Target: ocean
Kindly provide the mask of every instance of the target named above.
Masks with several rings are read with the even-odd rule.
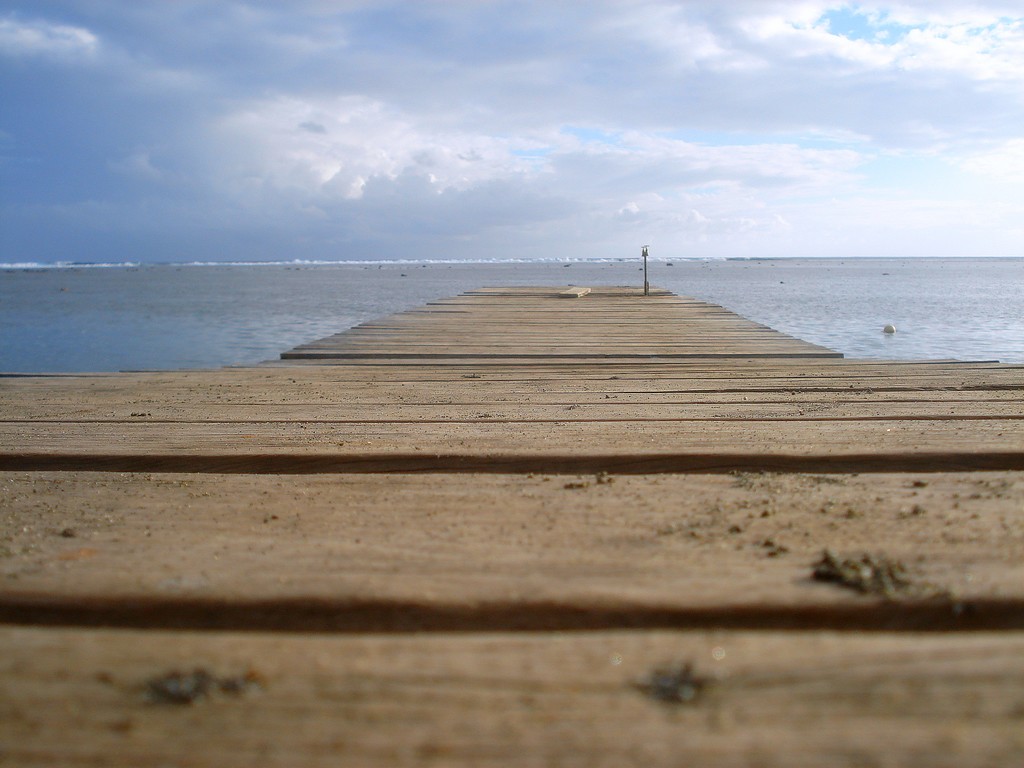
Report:
[[[251,364],[274,358],[295,345],[338,332],[355,324],[477,287],[505,285],[639,285],[644,282],[640,261],[304,263],[240,264],[75,265],[0,264],[0,373],[185,369]],[[992,360],[1024,364],[1024,259],[860,259],[694,260],[650,261],[650,285],[721,305],[755,321],[856,358]],[[894,335],[881,332],[888,323],[898,328]]]

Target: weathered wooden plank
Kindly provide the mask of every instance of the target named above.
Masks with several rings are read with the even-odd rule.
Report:
[[[487,475],[256,476],[9,473],[0,476],[0,620],[308,629],[393,629],[405,626],[491,630],[513,626],[554,629],[602,626],[729,626],[978,628],[1024,626],[1024,472],[1009,473],[836,475],[752,474],[695,476],[572,477]],[[813,565],[826,547],[849,556],[866,552],[903,562],[918,588],[882,598],[812,580]]]
[[[201,402],[236,401],[239,397],[262,401],[286,401],[300,392],[316,398],[347,395],[373,386],[372,394],[382,396],[423,383],[423,392],[484,392],[501,396],[490,389],[499,382],[515,393],[543,394],[557,383],[562,391],[608,393],[645,391],[685,393],[778,392],[793,396],[816,392],[844,391],[850,394],[880,394],[890,391],[921,392],[1011,392],[1020,397],[1024,387],[1024,367],[959,364],[871,364],[822,360],[781,366],[769,360],[756,363],[732,361],[709,365],[642,361],[591,361],[585,364],[541,364],[511,361],[487,364],[468,362],[458,365],[336,365],[95,376],[27,377],[0,379],[0,406],[6,415],[16,415],[18,409],[61,398],[74,402],[101,402],[106,399],[197,399]]]
[[[902,394],[843,400],[822,392],[784,397],[758,392],[749,397],[731,399],[723,395],[633,392],[537,393],[526,404],[519,399],[488,398],[488,392],[464,393],[424,393],[425,402],[410,401],[406,392],[384,401],[368,402],[367,392],[352,393],[362,401],[273,403],[247,402],[224,403],[213,400],[159,400],[146,406],[146,410],[110,414],[110,403],[76,403],[73,414],[59,405],[39,401],[18,409],[18,418],[0,418],[4,423],[29,422],[36,424],[78,422],[100,423],[121,422],[216,422],[241,423],[290,422],[340,423],[347,421],[376,422],[478,421],[483,413],[492,412],[491,418],[512,422],[696,421],[729,419],[790,421],[795,420],[952,420],[967,421],[989,419],[1012,421],[1024,419],[1020,399],[1002,392],[970,399],[950,393],[935,398]]]
[[[917,421],[726,420],[682,421],[514,421],[483,410],[476,422],[372,421],[368,422],[166,423],[0,423],[0,469],[61,468],[62,464],[32,464],[32,457],[277,457],[315,454],[335,462],[373,462],[380,456],[408,462],[410,470],[430,465],[435,471],[536,471],[516,469],[518,459],[546,459],[554,471],[656,472],[719,469],[827,471],[828,462],[836,462],[838,471],[923,470],[929,461],[938,469],[1024,469],[1024,421],[1013,419]],[[87,464],[68,464],[66,468],[87,468]]]
[[[829,633],[645,632],[344,637],[221,633],[147,632],[7,628],[0,631],[0,743],[4,762],[20,766],[295,766],[378,765],[809,766],[896,765],[912,768],[964,768],[1019,765],[1024,759],[1024,639],[1020,633],[970,636],[840,635]],[[159,682],[175,671],[188,675],[197,669],[214,678],[205,697],[190,704],[167,703]],[[654,674],[660,667],[692,663],[691,679]],[[646,686],[654,676],[664,697],[693,695],[686,703],[659,700]]]
[[[391,405],[385,413],[378,403],[357,403],[341,406],[300,403],[289,405],[269,404],[205,405],[171,403],[150,405],[143,415],[111,414],[106,407],[81,408],[74,416],[62,415],[62,409],[40,405],[18,419],[2,419],[6,423],[28,423],[41,426],[54,423],[123,423],[127,422],[232,423],[316,422],[324,424],[352,422],[478,422],[483,418],[508,422],[560,423],[565,422],[668,422],[748,419],[752,422],[774,420],[781,423],[791,421],[936,421],[1021,420],[1019,403],[1011,401],[895,401],[879,404],[806,400],[791,403],[768,400],[749,402],[645,402],[643,398],[624,396],[591,403],[576,403],[564,398],[548,403],[538,403],[528,410],[517,403],[487,401],[483,398],[470,402],[437,403],[401,402]]]

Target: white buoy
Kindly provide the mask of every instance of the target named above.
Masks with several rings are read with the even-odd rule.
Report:
[[[883,332],[887,334],[892,334],[896,333],[896,329],[894,325],[888,324],[883,327]]]

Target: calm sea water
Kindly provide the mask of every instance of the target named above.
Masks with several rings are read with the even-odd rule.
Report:
[[[31,268],[0,268],[0,372],[61,372],[214,367],[276,359],[281,351],[380,316],[484,285],[643,285],[639,263],[550,263],[243,265]],[[1024,364],[1024,259],[873,259],[819,260],[787,260],[651,262],[650,284],[722,305],[756,321],[854,357],[888,359],[983,359]],[[896,325],[896,335],[882,334],[884,324]]]

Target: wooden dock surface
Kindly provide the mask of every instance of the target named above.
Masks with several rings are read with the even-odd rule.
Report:
[[[371,323],[296,348],[281,355],[284,360],[342,359],[399,360],[473,359],[478,360],[641,358],[840,358],[841,354],[791,337],[748,320],[717,306],[656,290],[646,297],[640,289],[612,288],[591,289],[579,297],[580,290],[521,288],[505,287],[473,291]]]
[[[1018,766],[1024,761],[1024,367],[988,362],[851,360],[692,299],[602,286],[566,295],[566,287],[479,289],[287,351],[277,363],[217,371],[0,377],[0,765],[494,765]]]

